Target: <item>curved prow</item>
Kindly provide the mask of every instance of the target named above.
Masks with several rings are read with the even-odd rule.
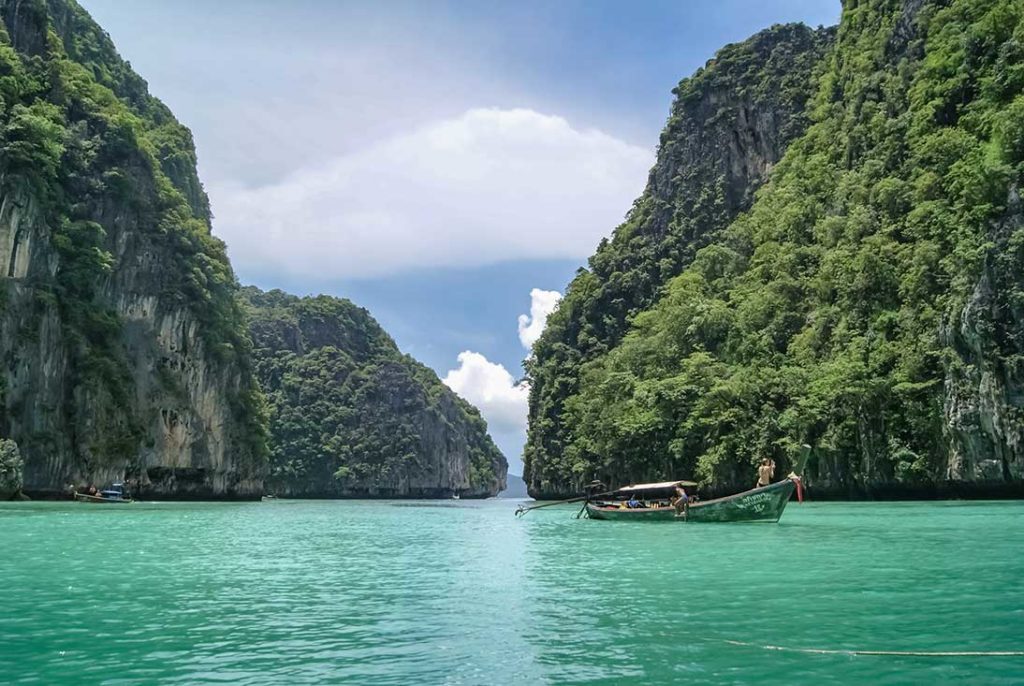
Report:
[[[800,456],[794,466],[793,471],[786,477],[795,483],[798,502],[803,503],[803,475],[806,464],[810,456],[812,448],[808,443],[801,446]]]
[[[804,443],[801,447],[799,456],[793,468],[793,473],[800,477],[804,475],[804,470],[811,454],[812,447],[808,444]]]

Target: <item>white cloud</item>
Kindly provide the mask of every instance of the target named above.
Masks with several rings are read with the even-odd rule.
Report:
[[[459,395],[480,409],[492,431],[524,431],[526,426],[529,387],[524,383],[517,383],[511,374],[500,364],[490,362],[483,354],[465,350],[458,355],[459,368],[448,372],[442,381]]]
[[[442,382],[478,408],[487,420],[492,433],[513,433],[521,438],[527,424],[529,385],[525,382],[518,382],[502,364],[491,362],[483,354],[467,350],[458,355],[459,368],[448,371]],[[548,315],[553,311],[562,295],[556,291],[547,291],[535,288],[530,291],[531,300],[530,315],[519,315],[518,327],[520,342],[529,349],[542,332]]]
[[[529,350],[540,336],[546,324],[547,318],[554,310],[562,296],[558,291],[547,291],[535,288],[530,291],[531,300],[530,315],[521,314],[518,318],[518,326],[519,338],[523,346]]]
[[[253,189],[236,185],[211,187],[217,234],[227,241],[233,261],[242,272],[287,273],[329,278],[377,276],[415,267],[480,265],[521,258],[583,258],[621,220],[645,181],[653,153],[596,130],[576,130],[565,119],[525,109],[472,109],[456,118],[444,120],[337,157],[328,163],[295,172],[279,183]]]

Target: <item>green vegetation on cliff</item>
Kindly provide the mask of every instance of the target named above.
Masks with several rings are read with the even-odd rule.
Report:
[[[486,424],[479,412],[442,384],[434,372],[403,353],[367,311],[346,300],[325,296],[299,298],[276,290],[265,293],[249,286],[242,290],[249,306],[257,372],[270,406],[271,469],[266,483],[269,493],[327,496],[445,496],[456,492],[468,496],[494,496],[505,484],[507,463],[488,435]]]
[[[1024,475],[1024,220],[1019,193],[1024,162],[1024,5],[999,0],[846,2],[835,46],[825,61],[808,132],[791,144],[750,210],[699,251],[691,265],[670,281],[658,302],[636,317],[621,344],[584,362],[578,378],[542,382],[572,384],[568,399],[549,417],[540,398],[531,398],[531,446],[560,426],[561,453],[528,452],[528,478],[534,490],[563,490],[597,475],[613,481],[667,474],[693,474],[713,484],[747,483],[756,457],[767,454],[785,462],[801,442],[813,443],[817,457],[809,475],[820,484],[850,491],[881,483],[918,483],[943,480],[1020,480]],[[554,356],[547,334],[536,348],[530,372],[535,380]],[[580,321],[575,311],[563,307],[553,319],[557,329]],[[622,260],[632,258],[631,247],[621,246]]]

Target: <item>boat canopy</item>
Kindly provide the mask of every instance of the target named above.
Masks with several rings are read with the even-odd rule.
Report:
[[[677,486],[696,487],[698,484],[692,481],[679,480],[674,481],[632,485],[620,488],[618,492],[633,492],[653,490],[661,490],[673,488]]]

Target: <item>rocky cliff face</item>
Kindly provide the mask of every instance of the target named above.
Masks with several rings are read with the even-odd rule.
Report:
[[[0,382],[0,433],[19,442],[24,459],[24,489],[30,493],[57,493],[67,484],[99,483],[129,478],[144,495],[186,497],[245,497],[260,494],[266,452],[258,389],[249,368],[249,348],[233,276],[222,245],[210,236],[208,204],[196,175],[192,138],[161,103],[147,94],[145,84],[117,55],[107,37],[72,0],[0,0],[0,132],[0,271]]]
[[[284,496],[307,497],[484,497],[494,496],[506,487],[507,461],[488,436],[486,424],[479,412],[442,384],[435,373],[399,351],[396,345],[367,312],[348,301],[325,296],[299,298],[276,291],[265,293],[246,287],[259,378],[270,406],[271,464],[266,491]]]
[[[955,309],[943,326],[940,334],[944,345],[955,352],[946,364],[944,380],[943,421],[949,448],[944,477],[952,481],[1017,482],[1024,480],[1024,368],[1020,363],[1024,358],[1024,303],[1018,298],[1024,277],[1024,252],[1010,244],[1024,235],[1024,212],[1018,186],[1010,187],[1004,216],[992,222],[989,237],[992,245],[970,296],[958,314]]]
[[[575,491],[564,477],[572,471],[565,462],[571,428],[564,422],[566,404],[578,392],[583,364],[604,354],[620,341],[634,315],[652,305],[666,282],[682,271],[702,247],[709,245],[738,214],[750,207],[755,193],[792,140],[802,134],[808,125],[807,104],[816,88],[816,72],[835,35],[832,29],[813,30],[801,24],[773,26],[743,42],[724,47],[706,66],[672,90],[676,96],[645,191],[610,241],[603,241],[590,263],[571,283],[557,312],[551,316],[527,366],[531,385],[529,437],[525,450],[525,478],[534,497]]]

